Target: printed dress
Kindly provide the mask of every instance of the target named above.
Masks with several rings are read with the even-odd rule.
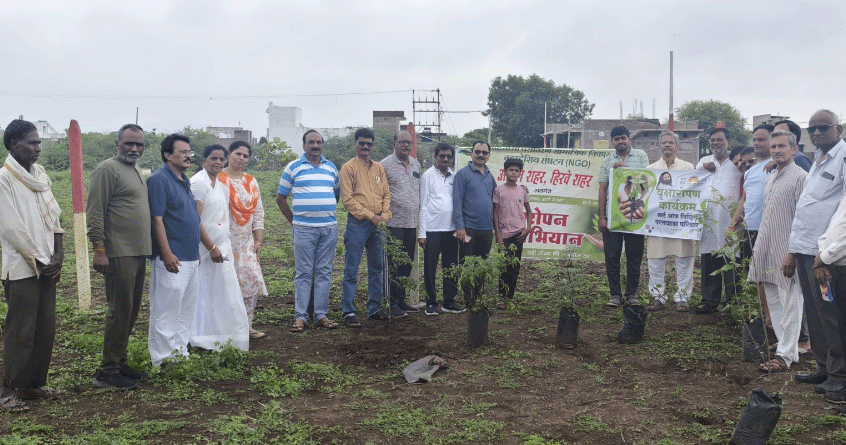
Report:
[[[257,180],[251,175],[244,173],[240,179],[234,179],[222,172],[218,176],[218,180],[230,189],[230,236],[233,252],[233,259],[250,325],[252,325],[253,313],[259,296],[267,296],[267,290],[259,262],[255,252],[255,239],[252,231],[264,229],[264,210]]]

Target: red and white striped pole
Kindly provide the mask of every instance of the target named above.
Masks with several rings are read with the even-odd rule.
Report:
[[[80,310],[88,310],[91,305],[91,294],[88,246],[86,235],[87,229],[85,207],[85,192],[82,148],[80,127],[76,120],[72,120],[69,127],[68,134],[71,177],[74,226],[74,240],[76,264],[78,295],[78,306]]]

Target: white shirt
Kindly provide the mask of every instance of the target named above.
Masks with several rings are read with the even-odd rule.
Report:
[[[846,266],[846,195],[844,195],[837,208],[826,231],[818,240],[818,247],[820,252],[820,256],[823,262],[830,265]]]
[[[452,169],[448,169],[445,177],[434,165],[422,175],[420,186],[420,200],[421,206],[419,220],[419,238],[426,238],[426,232],[440,232],[455,231],[455,226],[453,220],[453,183],[455,175]]]
[[[64,233],[61,229],[54,231],[49,229],[41,215],[37,201],[37,194],[17,179],[11,171],[4,167],[0,171],[0,208],[3,212],[0,216],[0,242],[2,242],[2,278],[12,280],[24,279],[40,275],[40,271],[36,271],[36,259],[45,265],[49,263],[54,251],[54,233]]]
[[[842,140],[824,155],[820,149],[815,152],[813,165],[805,178],[803,192],[798,201],[794,219],[792,223],[788,247],[788,252],[815,256],[819,251],[819,237],[825,233],[841,199],[844,195],[844,167],[846,167],[846,143]]]
[[[700,254],[706,254],[725,246],[725,233],[733,217],[729,207],[740,200],[740,185],[742,174],[731,161],[728,157],[721,163],[716,160],[713,155],[702,157],[696,166],[697,169],[702,168],[705,163],[712,162],[716,165],[712,185],[712,197],[706,207],[705,218],[700,245]]]

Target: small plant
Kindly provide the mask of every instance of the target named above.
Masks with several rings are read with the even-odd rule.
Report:
[[[447,270],[447,274],[454,278],[459,289],[466,289],[470,291],[465,293],[465,304],[468,310],[474,313],[480,313],[488,310],[489,305],[494,305],[499,296],[500,276],[507,267],[518,262],[517,257],[507,255],[503,246],[496,246],[496,250],[490,253],[487,258],[472,256],[462,258],[461,263]],[[516,245],[511,247],[516,250]]]

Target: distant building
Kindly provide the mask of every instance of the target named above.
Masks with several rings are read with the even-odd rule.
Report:
[[[353,131],[349,128],[325,128],[305,127],[302,123],[302,110],[298,107],[294,107],[276,106],[270,101],[267,109],[268,117],[268,122],[267,137],[268,141],[272,141],[277,138],[284,142],[290,147],[294,153],[300,154],[303,152],[302,147],[302,138],[305,132],[311,129],[316,130],[323,136],[324,140],[334,137],[342,137],[348,135]]]
[[[406,120],[403,111],[373,111],[373,127],[374,129],[378,128],[388,130],[395,133],[401,129],[400,122]]]
[[[54,129],[47,121],[40,120],[32,123],[35,125],[41,139],[46,140],[52,140],[54,141],[67,138],[66,133],[61,133]]]
[[[614,127],[622,125],[627,127],[631,133],[632,147],[646,152],[651,163],[657,161],[660,157],[659,139],[660,133],[668,129],[667,124],[661,124],[658,119],[589,119],[581,124],[547,124],[544,136],[546,147],[556,148],[612,149],[610,138],[610,132]],[[696,164],[699,159],[699,136],[702,131],[699,127],[698,121],[674,122],[674,131],[679,137],[679,147],[678,158]]]
[[[252,137],[252,132],[249,130],[245,130],[241,127],[219,127],[207,126],[206,131],[220,140],[220,144],[228,148],[230,144],[236,141],[244,141],[254,146],[255,142]]]

